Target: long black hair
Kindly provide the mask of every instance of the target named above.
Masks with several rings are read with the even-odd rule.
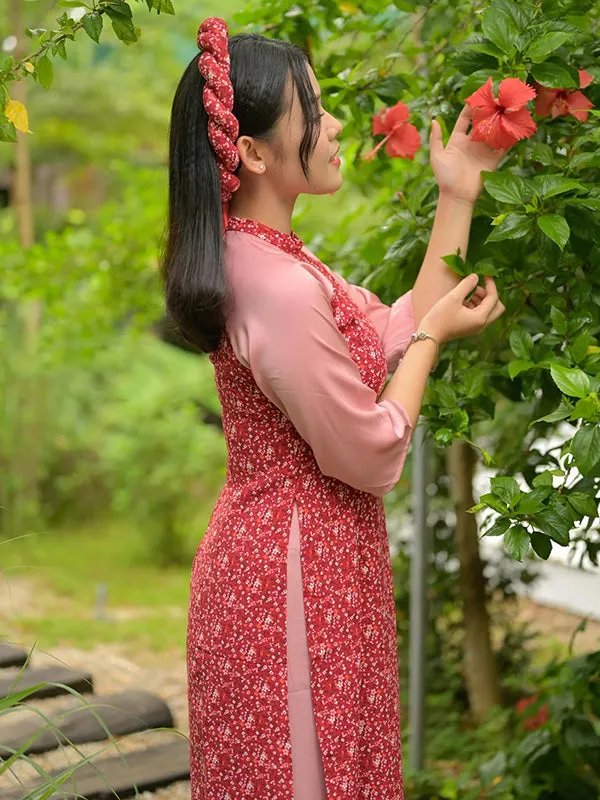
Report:
[[[169,212],[161,268],[165,288],[167,315],[184,337],[205,353],[218,348],[225,325],[229,302],[224,270],[222,203],[216,155],[208,139],[208,119],[203,103],[203,89],[205,81],[198,68],[199,53],[188,65],[178,85],[172,106],[169,159]],[[254,34],[239,34],[229,38],[230,75],[234,91],[234,114],[239,122],[239,134],[264,139],[272,138],[277,123],[286,111],[286,88],[290,76],[298,93],[306,124],[299,150],[299,158],[305,177],[309,177],[309,159],[319,137],[319,106],[308,73],[309,55],[296,45]]]

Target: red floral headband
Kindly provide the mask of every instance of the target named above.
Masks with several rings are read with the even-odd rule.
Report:
[[[217,157],[223,207],[224,231],[227,227],[229,202],[233,193],[239,188],[240,182],[238,177],[233,174],[239,163],[239,153],[235,144],[239,134],[239,123],[232,112],[234,100],[233,87],[230,78],[230,58],[228,50],[228,26],[223,19],[216,17],[209,17],[200,25],[197,38],[198,47],[202,50],[198,63],[199,70],[205,80],[203,91],[203,102],[208,115],[208,137]]]

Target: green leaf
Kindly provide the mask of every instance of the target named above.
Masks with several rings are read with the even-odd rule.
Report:
[[[490,481],[492,489],[492,493],[498,497],[511,508],[517,503],[522,493],[515,478],[506,476],[492,477]]]
[[[534,362],[527,360],[517,359],[517,360],[510,362],[508,366],[508,370],[510,378],[513,379],[517,376],[522,372],[526,371],[536,366]]]
[[[489,537],[501,536],[505,534],[511,524],[510,519],[505,517],[500,517],[494,524],[491,528],[484,533],[484,536]]]
[[[598,749],[600,744],[598,734],[589,719],[584,717],[580,717],[569,721],[564,730],[564,739],[566,746],[573,751],[578,753],[589,748]]]
[[[553,478],[552,473],[548,470],[543,471],[545,472],[540,473],[533,479],[532,483],[534,487],[545,486],[553,487]]]
[[[116,5],[105,6],[106,12],[111,20],[111,23],[117,37],[126,44],[131,44],[137,41],[139,37],[138,29],[133,26],[131,9],[127,3],[123,2]]]
[[[4,115],[0,114],[0,141],[7,142],[16,142],[17,140],[16,131],[14,126]]]
[[[389,76],[373,84],[373,91],[379,99],[392,104],[398,101],[398,99],[408,88],[405,80],[398,76]],[[323,87],[323,82],[320,83]]]
[[[588,353],[588,348],[591,342],[591,338],[590,333],[584,332],[577,337],[570,346],[570,350],[573,360],[578,364],[582,362],[586,357]]]
[[[600,461],[600,426],[596,425],[586,425],[576,432],[572,442],[572,450],[576,465],[580,471],[584,476],[592,472]]]
[[[545,234],[563,250],[570,236],[570,229],[566,220],[558,215],[554,214],[550,215],[543,215],[537,219],[538,226]]]
[[[558,334],[562,335],[566,334],[568,324],[566,316],[559,309],[552,305],[551,310],[551,317],[552,323],[554,327]]]
[[[546,535],[535,530],[531,535],[531,544],[534,551],[540,558],[547,560],[552,552],[552,540]]]
[[[39,82],[45,90],[49,90],[51,88],[53,80],[53,65],[47,55],[44,55],[39,58],[35,64],[37,77]]]
[[[554,381],[558,388],[566,395],[581,398],[586,397],[591,391],[591,385],[588,375],[580,369],[571,369],[558,364],[553,363],[551,366],[551,374]]]
[[[547,61],[533,66],[531,73],[537,82],[546,87],[551,88],[578,88],[578,84],[567,67],[553,61]]]
[[[482,394],[485,388],[483,372],[480,367],[471,367],[466,372],[463,379],[463,390],[465,395],[470,398],[475,398]]]
[[[552,491],[551,487],[545,486],[534,488],[531,492],[522,495],[515,509],[516,513],[521,514],[532,514],[543,510],[545,506],[545,502]]]
[[[600,166],[600,154],[593,152],[585,151],[587,152],[576,153],[569,161],[569,166],[570,170],[574,170],[583,169],[594,166]]]
[[[57,42],[56,46],[55,51],[63,60],[67,60],[67,55],[65,41],[66,40],[62,39]]]
[[[103,25],[102,15],[94,11],[93,13],[85,14],[82,19],[84,29],[90,38],[97,43],[99,43],[100,36],[102,31]]]
[[[167,14],[174,15],[175,11],[171,0],[154,0],[154,6],[158,14],[162,12]]]
[[[520,327],[514,327],[510,334],[509,340],[510,346],[517,358],[529,362],[533,347],[533,341],[531,336],[528,331]]]
[[[528,185],[540,198],[544,199],[574,190],[581,190],[585,191],[586,187],[580,181],[555,174],[537,175],[529,180]]]
[[[449,445],[453,440],[454,436],[452,431],[448,428],[441,428],[435,431],[435,440],[439,445],[444,447]]]
[[[543,164],[541,165],[550,166],[554,164],[554,155],[552,150],[549,145],[541,142],[532,142],[530,148],[530,156],[531,160]]]
[[[550,423],[559,421],[569,418],[573,409],[571,404],[565,404],[562,400],[559,407],[552,412],[530,423],[530,427],[538,422],[545,422]]]
[[[460,254],[450,254],[442,257],[442,260],[452,268],[455,273],[461,277],[466,277],[472,270],[468,269]]]
[[[528,533],[521,525],[513,525],[505,536],[504,542],[506,547],[510,554],[515,560],[522,561],[529,551],[530,545],[530,538]]]
[[[504,503],[492,493],[486,493],[480,497],[480,502],[484,502],[484,503],[495,511],[501,514],[507,514],[510,510],[506,504]]]
[[[525,182],[519,177],[506,172],[495,172],[493,173],[483,172],[482,175],[485,188],[490,195],[501,202],[517,204],[522,204],[525,200],[527,196],[527,188]]]
[[[569,38],[569,34],[565,32],[557,32],[551,32],[533,40],[527,47],[524,52],[524,56],[535,63],[539,63],[545,61],[549,56],[563,45]]]
[[[486,37],[498,47],[504,53],[508,55],[513,55],[516,51],[516,41],[519,35],[519,32],[512,18],[506,12],[488,6],[483,16],[482,23],[482,29]]]
[[[54,4],[58,7],[62,7],[75,8],[84,7],[85,3],[81,0],[59,0]]]
[[[570,540],[570,530],[572,526],[572,522],[571,515],[565,506],[553,496],[550,501],[551,505],[550,507],[534,516],[534,521],[537,527],[548,536],[562,546],[568,545]]]
[[[597,422],[600,415],[600,402],[596,393],[592,392],[589,396],[578,400],[570,417],[571,420],[582,419]]]
[[[515,239],[522,238],[531,232],[533,225],[532,219],[525,214],[515,213],[509,213],[499,226],[495,227],[485,242],[495,242],[510,239]]]
[[[445,381],[441,380],[436,382],[435,387],[435,391],[438,399],[441,405],[447,407],[452,408],[456,407],[457,403],[456,395],[450,384]]]
[[[586,494],[582,492],[571,492],[567,497],[568,501],[578,514],[595,519],[598,515],[598,500],[594,498],[591,494]]]

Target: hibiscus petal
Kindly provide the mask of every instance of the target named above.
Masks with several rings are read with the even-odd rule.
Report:
[[[579,70],[579,74],[580,88],[585,88],[590,85],[593,80],[593,76],[585,70]]]
[[[491,76],[481,87],[468,97],[466,98],[465,102],[472,107],[485,109],[490,113],[495,111],[498,104],[493,95],[493,82]]]
[[[386,153],[391,157],[402,157],[412,160],[415,154],[421,146],[421,137],[416,127],[409,123],[405,123],[393,133],[386,145]]]
[[[558,92],[557,96],[553,102],[551,107],[551,111],[552,119],[555,119],[556,117],[569,114],[569,106],[567,96],[564,90]]]
[[[409,107],[400,101],[388,110],[385,119],[386,132],[392,131],[395,127],[407,122],[410,114]]]
[[[520,110],[507,114],[502,115],[501,125],[504,131],[507,135],[515,140],[525,139],[531,137],[537,129],[537,125],[533,120],[530,112],[526,109],[520,109]]]
[[[540,86],[538,89],[536,98],[535,111],[539,116],[545,116],[549,114],[554,103],[558,95],[560,90],[546,88]]]
[[[576,91],[569,94],[567,101],[568,107],[568,112],[573,116],[582,122],[587,122],[589,109],[594,107],[594,105],[581,91]]]
[[[502,114],[498,111],[491,114],[487,111],[483,109],[479,109],[474,112],[472,123],[472,128],[471,139],[474,141],[481,141],[486,143],[495,149],[507,149],[513,145],[516,141],[513,137],[509,137],[501,125]]]
[[[535,89],[518,78],[506,78],[500,83],[498,96],[499,104],[506,110],[515,111],[524,107],[528,102],[536,97]]]
[[[377,114],[372,116],[373,130],[373,136],[381,134],[385,134],[387,131],[385,125],[385,119],[388,109],[384,108]]]

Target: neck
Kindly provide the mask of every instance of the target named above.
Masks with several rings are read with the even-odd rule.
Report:
[[[251,189],[242,185],[231,198],[228,215],[259,222],[287,235],[291,234],[291,222],[295,199],[284,200],[280,197],[276,197],[268,191],[268,187],[260,191],[256,188]]]

